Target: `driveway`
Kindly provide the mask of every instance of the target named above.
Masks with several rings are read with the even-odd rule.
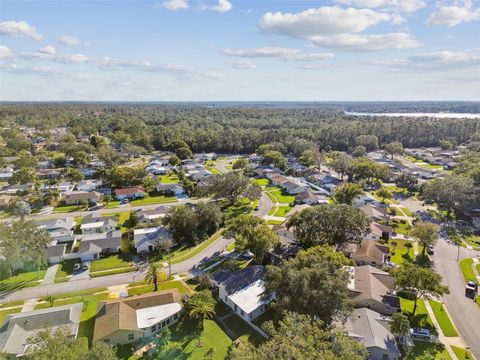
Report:
[[[21,289],[2,298],[0,302],[6,302],[20,300],[24,300],[32,298],[37,298],[45,296],[75,291],[123,284],[143,280],[145,276],[145,267],[138,271],[127,273],[111,275],[89,279],[83,279],[61,283],[33,287]],[[226,239],[221,237],[201,252],[186,261],[172,265],[172,274],[193,272],[191,273],[197,273],[195,266],[204,259],[210,257],[215,253],[224,251],[228,245],[232,243],[233,239]],[[168,268],[164,271],[168,271]]]
[[[459,331],[460,335],[466,342],[474,356],[480,360],[480,307],[470,299],[465,296],[465,282],[457,261],[457,254],[459,249],[459,258],[474,257],[480,256],[480,251],[470,250],[451,244],[448,240],[441,238],[438,242],[435,248],[435,252],[433,256],[435,271],[442,275],[444,284],[448,286],[450,290],[450,294],[443,297],[445,303],[455,325]]]
[[[271,200],[265,193],[266,192],[262,192],[260,199],[259,198],[258,209],[254,213],[257,217],[262,218],[268,213],[271,208],[272,208],[273,204]]]

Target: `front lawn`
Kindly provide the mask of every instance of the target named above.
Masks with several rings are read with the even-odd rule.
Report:
[[[116,208],[120,206],[120,201],[114,200],[110,201],[109,200],[108,204],[104,203],[104,208],[107,209]]]
[[[6,310],[0,310],[0,326],[2,325],[4,321],[6,316],[10,314],[17,313],[21,311],[22,307],[17,307],[12,309]]]
[[[415,360],[421,357],[425,359],[438,360],[452,360],[448,352],[442,344],[439,344],[421,341],[414,341],[415,347],[410,347],[404,357],[405,360]]]
[[[169,174],[165,175],[158,176],[159,181],[162,183],[166,184],[175,183],[179,183],[179,179],[175,173],[170,172]]]
[[[471,246],[476,250],[480,250],[480,236],[472,235],[466,235],[465,237],[464,235],[464,240],[467,244]]]
[[[443,334],[447,337],[457,337],[458,334],[449,317],[442,303],[432,300],[429,302],[436,318],[442,330]]]
[[[268,192],[274,196],[279,203],[290,203],[295,201],[295,196],[284,194],[281,189],[274,187]]]
[[[54,212],[63,212],[68,213],[72,212],[83,211],[87,209],[87,205],[59,205],[54,208]]]
[[[131,254],[125,254],[121,253],[123,254],[112,255],[102,259],[92,261],[91,263],[90,272],[96,272],[101,271],[121,268],[132,267],[133,265],[132,258]]]
[[[253,181],[259,185],[263,187],[268,186],[269,184],[269,180],[265,178],[261,178],[259,179],[254,179]]]
[[[274,213],[274,216],[281,217],[285,217],[287,214],[291,209],[291,207],[289,206],[279,206]]]
[[[130,286],[128,289],[128,295],[130,296],[134,295],[138,295],[154,291],[154,284],[141,285],[137,287],[137,284],[144,284],[144,282],[139,282],[141,283],[130,284]],[[177,288],[182,295],[189,293],[187,289],[182,282],[176,280],[174,281],[167,281],[159,285],[158,290],[166,290],[170,289]]]
[[[390,247],[390,259],[393,263],[397,264],[401,264],[405,262],[414,262],[415,258],[413,246],[413,242],[408,240],[400,239],[391,239],[386,245]],[[411,247],[408,247],[407,244],[411,244]]]
[[[221,237],[223,230],[224,229],[220,229],[209,238],[196,246],[192,248],[182,248],[178,250],[173,252],[163,260],[168,262],[168,259],[171,259],[171,264],[175,264],[187,260],[203,251],[205,249]]]
[[[400,234],[407,235],[408,235],[411,228],[410,224],[405,220],[404,219],[398,220],[400,219],[393,219],[391,220],[392,224],[392,228],[393,227],[395,232]]]
[[[55,281],[56,283],[68,281],[69,279],[68,275],[72,275],[74,266],[78,261],[78,259],[69,259],[64,261],[62,264],[59,264],[59,267],[55,276]]]
[[[469,258],[467,258],[460,261],[460,265],[463,276],[466,282],[468,281],[472,281],[477,282],[477,280],[472,268],[473,263],[473,259]]]
[[[9,291],[13,291],[18,290],[25,287],[29,287],[38,285],[45,275],[46,270],[39,270],[41,271],[36,271],[20,273],[13,276],[7,279],[0,281],[0,292]]]
[[[176,202],[177,200],[178,199],[174,196],[170,196],[161,195],[157,196],[148,196],[142,199],[137,199],[130,202],[131,206],[140,206],[145,205],[158,204]]]
[[[455,346],[451,346],[458,359],[474,359],[470,351],[466,350],[466,349]]]
[[[233,315],[227,318],[223,321],[228,327],[235,335],[235,340],[238,339],[244,344],[248,344],[249,343],[257,346],[266,340],[256,331],[252,327],[248,325],[239,317],[235,313]]]
[[[436,332],[434,325],[428,314],[424,301],[420,298],[417,302],[417,307],[415,315],[412,314],[413,309],[414,305],[414,301],[407,299],[403,297],[400,297],[401,308],[403,313],[409,318],[410,322],[410,326],[413,328],[425,328],[429,330],[435,334]]]
[[[267,220],[267,222],[265,222],[269,225],[280,225],[285,221],[281,220]]]

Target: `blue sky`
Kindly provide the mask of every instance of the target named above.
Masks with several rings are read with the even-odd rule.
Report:
[[[156,100],[160,101],[255,100],[480,100],[480,2],[471,0],[419,0],[245,1],[223,0],[116,1],[0,1],[0,100]]]

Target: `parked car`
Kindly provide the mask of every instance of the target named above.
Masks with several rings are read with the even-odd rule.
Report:
[[[73,271],[76,272],[74,271],[79,271],[81,268],[81,264],[79,263],[75,263],[77,264],[74,264]]]
[[[85,264],[82,264],[82,270],[84,270],[84,271],[89,269],[89,267],[87,263],[83,263]]]
[[[416,328],[411,330],[411,338],[414,338],[426,340],[430,340],[431,336],[429,330],[421,328]]]
[[[434,247],[431,245],[427,245],[427,251],[426,249],[427,254],[432,255],[434,254]]]
[[[472,281],[468,281],[465,288],[465,296],[475,299],[476,296],[478,292],[478,285],[476,282]]]

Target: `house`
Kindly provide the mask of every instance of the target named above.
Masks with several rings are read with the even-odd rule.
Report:
[[[364,239],[375,240],[385,239],[388,240],[393,232],[394,231],[393,227],[387,225],[383,225],[375,222],[370,223],[370,233],[365,236]]]
[[[88,216],[84,217],[80,226],[81,233],[84,234],[102,233],[112,231],[116,229],[117,223],[117,216],[104,217],[96,216],[93,214],[89,214]]]
[[[249,162],[261,162],[264,158],[265,157],[256,153],[252,153],[248,158]]]
[[[389,259],[389,247],[381,245],[375,240],[362,240],[361,244],[356,247],[356,251],[351,254],[351,258],[359,265],[366,265],[377,266],[386,263]]]
[[[10,203],[14,198],[13,196],[7,195],[0,195],[0,208],[4,208],[8,207]]]
[[[60,194],[64,195],[72,193],[75,187],[76,186],[72,183],[67,181],[65,182],[60,183],[56,184],[53,184],[43,183],[40,188],[43,193],[46,193],[51,190],[56,189],[60,192]]]
[[[149,339],[155,337],[162,329],[175,323],[179,320],[183,305],[178,289],[168,289],[170,290],[160,291],[124,298],[109,300],[99,303],[95,321],[93,336],[93,341],[102,341],[113,346],[133,343],[143,339]]]
[[[79,247],[78,252],[81,261],[91,261],[97,259],[99,259],[101,254],[109,254],[116,253],[120,250],[121,242],[122,235],[120,230],[116,230],[105,233],[99,233],[84,235],[82,236]]]
[[[63,262],[66,251],[67,244],[63,243],[64,244],[57,244],[49,246],[44,250],[45,254],[45,256],[49,264],[57,264]]]
[[[348,334],[351,337],[360,343],[363,344],[368,352],[368,359],[377,360],[395,360],[400,358],[401,354],[394,335],[390,332],[390,319],[384,317],[377,312],[367,308],[360,308],[354,310],[350,316],[342,327]]]
[[[50,236],[55,243],[63,243],[72,241],[75,242],[76,240],[76,236],[74,232],[75,221],[73,217],[66,217],[57,219],[47,220],[37,222],[38,228],[41,229],[45,229],[50,235]]]
[[[159,193],[177,196],[185,193],[185,191],[182,185],[175,183],[158,183],[157,182],[156,189]]]
[[[29,183],[27,184],[17,184],[3,187],[0,192],[0,193],[10,195],[12,195],[24,193],[32,190],[33,188],[33,184]]]
[[[84,180],[80,182],[77,186],[77,190],[79,191],[83,191],[90,192],[96,190],[102,186],[103,182],[101,179],[90,179],[88,180]]]
[[[145,210],[141,209],[137,210],[137,216],[140,223],[145,224],[151,224],[156,221],[158,221],[164,217],[167,211],[168,210],[164,207],[160,207],[155,209],[149,210]]]
[[[147,170],[150,174],[157,175],[165,175],[169,173],[170,171],[170,167],[166,166],[154,165],[148,165],[146,168],[146,172]]]
[[[364,212],[368,218],[374,221],[389,221],[390,217],[387,213],[387,209],[385,208],[377,207],[371,204],[367,204],[359,207],[364,211]]]
[[[294,177],[286,177],[287,181],[283,182],[279,184],[286,193],[293,195],[302,193],[308,190],[309,186],[299,179]]]
[[[206,169],[202,168],[198,168],[198,169],[189,170],[187,173],[188,176],[192,178],[195,182],[198,182],[213,175],[214,174],[210,171]]]
[[[402,311],[401,310],[399,297],[395,293],[395,286],[394,279],[388,273],[369,265],[364,265],[355,267],[345,267],[345,270],[349,272],[350,276],[348,287],[353,305],[357,308],[365,307],[387,315]]]
[[[24,355],[28,352],[30,348],[36,345],[30,342],[39,332],[47,330],[54,332],[60,328],[65,329],[73,340],[77,337],[83,307],[83,303],[78,303],[61,306],[51,307],[39,310],[20,312],[7,315],[3,324],[0,329],[0,352],[8,359],[15,359]]]
[[[342,183],[342,180],[328,173],[321,173],[323,174],[314,175],[314,179],[324,188],[330,191],[331,192],[338,186]]]
[[[269,301],[263,298],[263,294],[265,290],[264,283],[265,268],[260,265],[255,265],[234,273],[224,270],[215,273],[212,280],[214,287],[214,291],[216,291],[219,299],[229,307],[245,321],[251,321],[265,312],[268,308]]]
[[[163,226],[158,227],[144,228],[134,230],[134,245],[138,253],[145,252],[150,252],[154,250],[156,246],[158,246],[159,242],[164,241],[172,240],[172,234],[168,229]]]
[[[153,160],[149,163],[147,167],[154,166],[165,167],[169,165],[170,156],[165,156]]]
[[[194,157],[197,158],[202,161],[207,161],[214,160],[217,158],[217,154],[213,152],[211,153],[205,153],[195,154]]]
[[[279,236],[279,242],[274,248],[269,251],[269,262],[274,265],[277,265],[286,260],[296,257],[301,248],[295,241],[290,238],[283,236]]]
[[[272,230],[272,231],[276,232],[279,237],[284,237],[292,241],[294,241],[296,240],[293,232],[293,228],[288,229],[285,225],[273,225]]]
[[[121,200],[128,199],[134,199],[143,198],[145,195],[145,191],[143,187],[141,186],[137,186],[135,187],[131,187],[127,188],[117,189],[114,192],[117,199],[121,201]]]
[[[9,167],[5,167],[7,168],[0,169],[0,179],[3,180],[7,180],[12,177],[14,172],[13,168]]]
[[[48,169],[40,169],[36,171],[37,176],[41,178],[52,179],[58,179],[60,178],[62,174],[62,170],[60,169],[50,169],[46,168]]]
[[[88,202],[89,203],[98,203],[100,199],[101,195],[100,193],[94,191],[92,192],[87,192],[77,191],[66,195],[63,201],[64,201],[66,205],[78,205],[82,203]]]
[[[328,204],[328,202],[327,197],[323,194],[319,194],[315,193],[310,190],[306,190],[306,191],[299,193],[296,197],[296,201],[297,203],[301,203],[309,205]]]

